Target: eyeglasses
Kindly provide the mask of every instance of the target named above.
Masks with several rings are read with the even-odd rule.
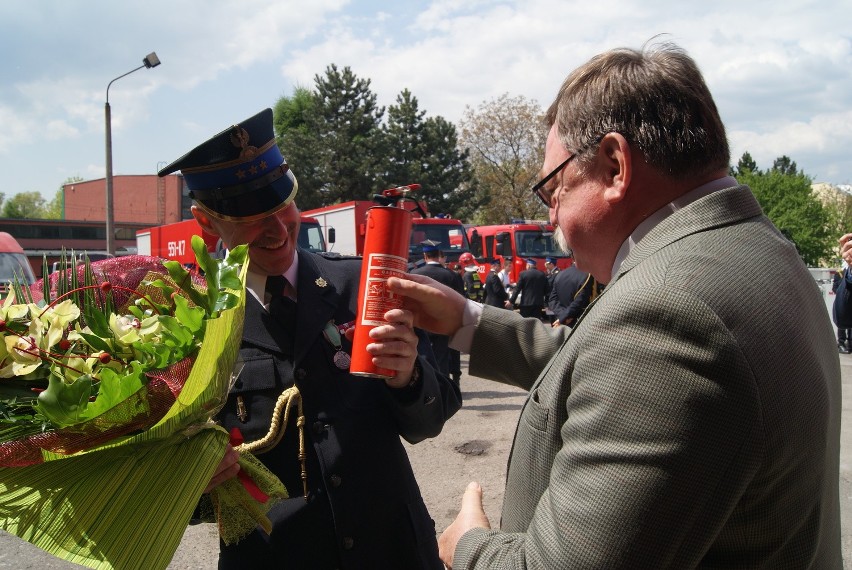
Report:
[[[571,160],[577,156],[577,153],[570,156],[532,187],[532,191],[542,202],[547,208],[550,208],[554,192],[543,187],[566,166]]]
[[[602,141],[605,134],[595,138],[592,142],[570,156],[566,159],[542,179],[532,187],[532,191],[542,202],[548,208],[550,208],[553,196],[553,191],[543,188],[547,183],[563,169],[564,169],[569,162],[577,156],[582,154],[594,146]]]

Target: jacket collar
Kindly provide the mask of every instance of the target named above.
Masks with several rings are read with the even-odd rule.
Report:
[[[689,235],[717,227],[733,224],[762,214],[762,209],[749,188],[745,184],[715,191],[676,210],[647,231],[643,238],[633,246],[622,263],[615,271],[609,286],[645,259],[671,244]]]
[[[300,249],[298,251],[299,261],[297,290],[298,296],[296,311],[296,329],[292,334],[296,337],[293,352],[295,366],[299,364],[315,340],[322,332],[327,322],[332,319],[341,299],[331,279],[323,276],[313,254]],[[243,337],[245,342],[290,356],[292,352],[282,340],[288,337],[288,333],[277,323],[271,317],[254,296],[247,297]]]

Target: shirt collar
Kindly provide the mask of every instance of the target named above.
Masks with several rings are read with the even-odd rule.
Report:
[[[682,195],[653,213],[640,223],[622,244],[615,259],[611,274],[611,280],[615,278],[623,262],[632,250],[648,233],[668,216],[680,209],[714,192],[739,185],[737,180],[730,176],[725,176],[700,186]]]
[[[264,298],[267,277],[268,276],[248,270],[246,280],[246,288],[261,304],[266,305]],[[289,268],[285,271],[283,275],[287,280],[292,288],[294,294],[297,294],[297,282],[299,258],[298,253],[294,251],[294,258]]]

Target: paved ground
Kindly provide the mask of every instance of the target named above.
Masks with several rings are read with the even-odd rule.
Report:
[[[483,485],[486,511],[493,524],[497,525],[502,500],[506,460],[511,445],[515,424],[525,395],[521,391],[477,378],[463,375],[464,408],[448,423],[440,437],[407,447],[425,499],[439,532],[451,523],[457,513],[463,491],[469,481],[476,480]],[[845,569],[852,570],[852,355],[841,355],[843,386],[843,414],[840,486]],[[189,528],[168,570],[209,570],[216,567],[217,541],[213,525],[197,525]],[[0,570],[48,569],[59,570],[79,567],[57,559],[18,539],[0,531]]]

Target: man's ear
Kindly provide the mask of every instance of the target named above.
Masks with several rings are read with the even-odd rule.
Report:
[[[213,235],[219,236],[219,234],[213,226],[210,219],[206,214],[206,213],[196,206],[192,204],[191,208],[191,212],[193,216],[203,230]]]
[[[601,141],[599,146],[598,157],[601,162],[601,171],[605,186],[604,199],[611,203],[620,202],[625,198],[633,173],[633,166],[630,146],[625,137],[619,133],[608,133]]]

